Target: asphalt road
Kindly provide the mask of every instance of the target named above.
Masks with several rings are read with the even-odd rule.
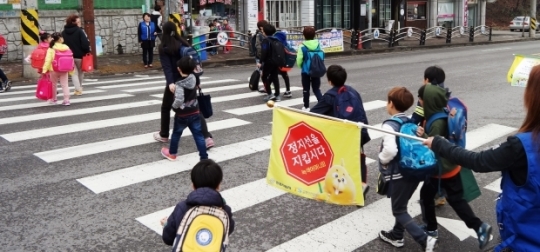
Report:
[[[0,251],[164,251],[171,250],[150,227],[155,226],[163,214],[148,215],[172,207],[191,191],[189,169],[196,149],[191,137],[182,137],[179,160],[175,163],[164,161],[159,153],[162,144],[153,141],[151,134],[159,129],[160,98],[151,96],[161,94],[164,81],[159,76],[139,77],[126,75],[89,81],[85,85],[85,95],[73,98],[71,107],[45,106],[33,97],[33,86],[15,86],[10,93],[0,94],[0,243]],[[370,164],[368,178],[372,189],[368,195],[365,208],[336,206],[296,197],[264,185],[269,155],[269,140],[262,138],[271,134],[271,110],[246,113],[251,106],[263,104],[261,95],[253,93],[248,96],[247,79],[254,69],[251,65],[219,69],[206,69],[203,85],[214,100],[214,116],[208,120],[217,147],[209,151],[210,158],[215,158],[226,169],[222,190],[233,209],[237,225],[228,251],[313,251],[419,251],[419,246],[406,234],[404,249],[395,249],[375,238],[379,230],[391,228],[393,221],[388,200],[375,193],[377,166]],[[515,53],[539,53],[537,42],[503,44],[336,58],[329,59],[325,64],[340,64],[348,70],[348,83],[360,91],[364,102],[379,100],[386,101],[387,92],[394,86],[405,86],[415,94],[422,83],[424,69],[431,65],[440,65],[446,72],[446,85],[457,96],[467,103],[469,110],[469,132],[477,134],[469,139],[480,149],[499,143],[520,126],[524,116],[522,105],[523,88],[509,86],[506,82],[506,74]],[[478,244],[466,229],[449,205],[438,208],[440,242],[439,251],[478,251]],[[495,227],[493,245],[499,240],[493,205],[498,193],[485,187],[495,182],[501,174],[475,174],[483,195],[470,204],[478,216]],[[370,124],[379,124],[388,117],[383,106],[368,112]],[[374,139],[366,148],[367,156],[375,160],[380,139]],[[298,68],[290,72],[292,87],[301,87]],[[411,201],[411,212],[418,216],[417,194]],[[302,92],[293,90],[293,99],[301,98]],[[301,102],[290,102],[296,108],[301,108]],[[323,92],[329,88],[323,78]],[[153,90],[135,90],[148,87]]]

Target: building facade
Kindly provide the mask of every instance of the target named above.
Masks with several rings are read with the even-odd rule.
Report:
[[[394,28],[403,27],[417,27],[423,29],[436,26],[449,26],[453,27],[460,26],[477,26],[485,24],[485,18],[486,0],[371,0],[372,4],[371,9],[368,5],[369,0],[265,0],[264,5],[265,13],[264,17],[279,28],[310,26],[314,26],[318,29],[333,27],[347,29],[353,28],[362,30],[368,28],[367,12],[372,11],[372,28],[386,28],[393,20]]]

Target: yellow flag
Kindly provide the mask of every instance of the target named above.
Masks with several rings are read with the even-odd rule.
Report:
[[[289,193],[312,199],[340,205],[364,205],[360,168],[360,129],[356,124],[345,123],[340,120],[332,120],[311,115],[292,109],[280,107],[273,107],[272,144],[267,175],[267,183]]]
[[[530,71],[535,66],[540,64],[540,58],[535,56],[527,55],[515,55],[515,58],[507,74],[507,82],[513,86],[526,87]]]

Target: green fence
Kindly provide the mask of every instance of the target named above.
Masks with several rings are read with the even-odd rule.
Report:
[[[141,6],[145,4],[146,0],[94,0],[94,8],[97,9],[141,9]],[[79,0],[61,0],[61,4],[45,4],[46,0],[38,0],[38,10],[76,10],[78,7]],[[0,10],[13,10],[13,9],[11,4],[0,4]],[[154,0],[149,3],[153,4]]]

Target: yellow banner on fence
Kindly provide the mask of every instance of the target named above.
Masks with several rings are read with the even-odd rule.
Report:
[[[311,115],[292,109],[281,107],[273,107],[272,142],[269,165],[267,175],[267,183],[289,193],[316,200],[342,205],[364,205],[360,168],[360,129],[357,125],[336,120],[332,120]]]
[[[507,74],[507,82],[511,84],[511,86],[515,86],[526,87],[530,71],[535,66],[540,65],[540,57],[535,56],[523,55],[515,55],[515,58]]]

